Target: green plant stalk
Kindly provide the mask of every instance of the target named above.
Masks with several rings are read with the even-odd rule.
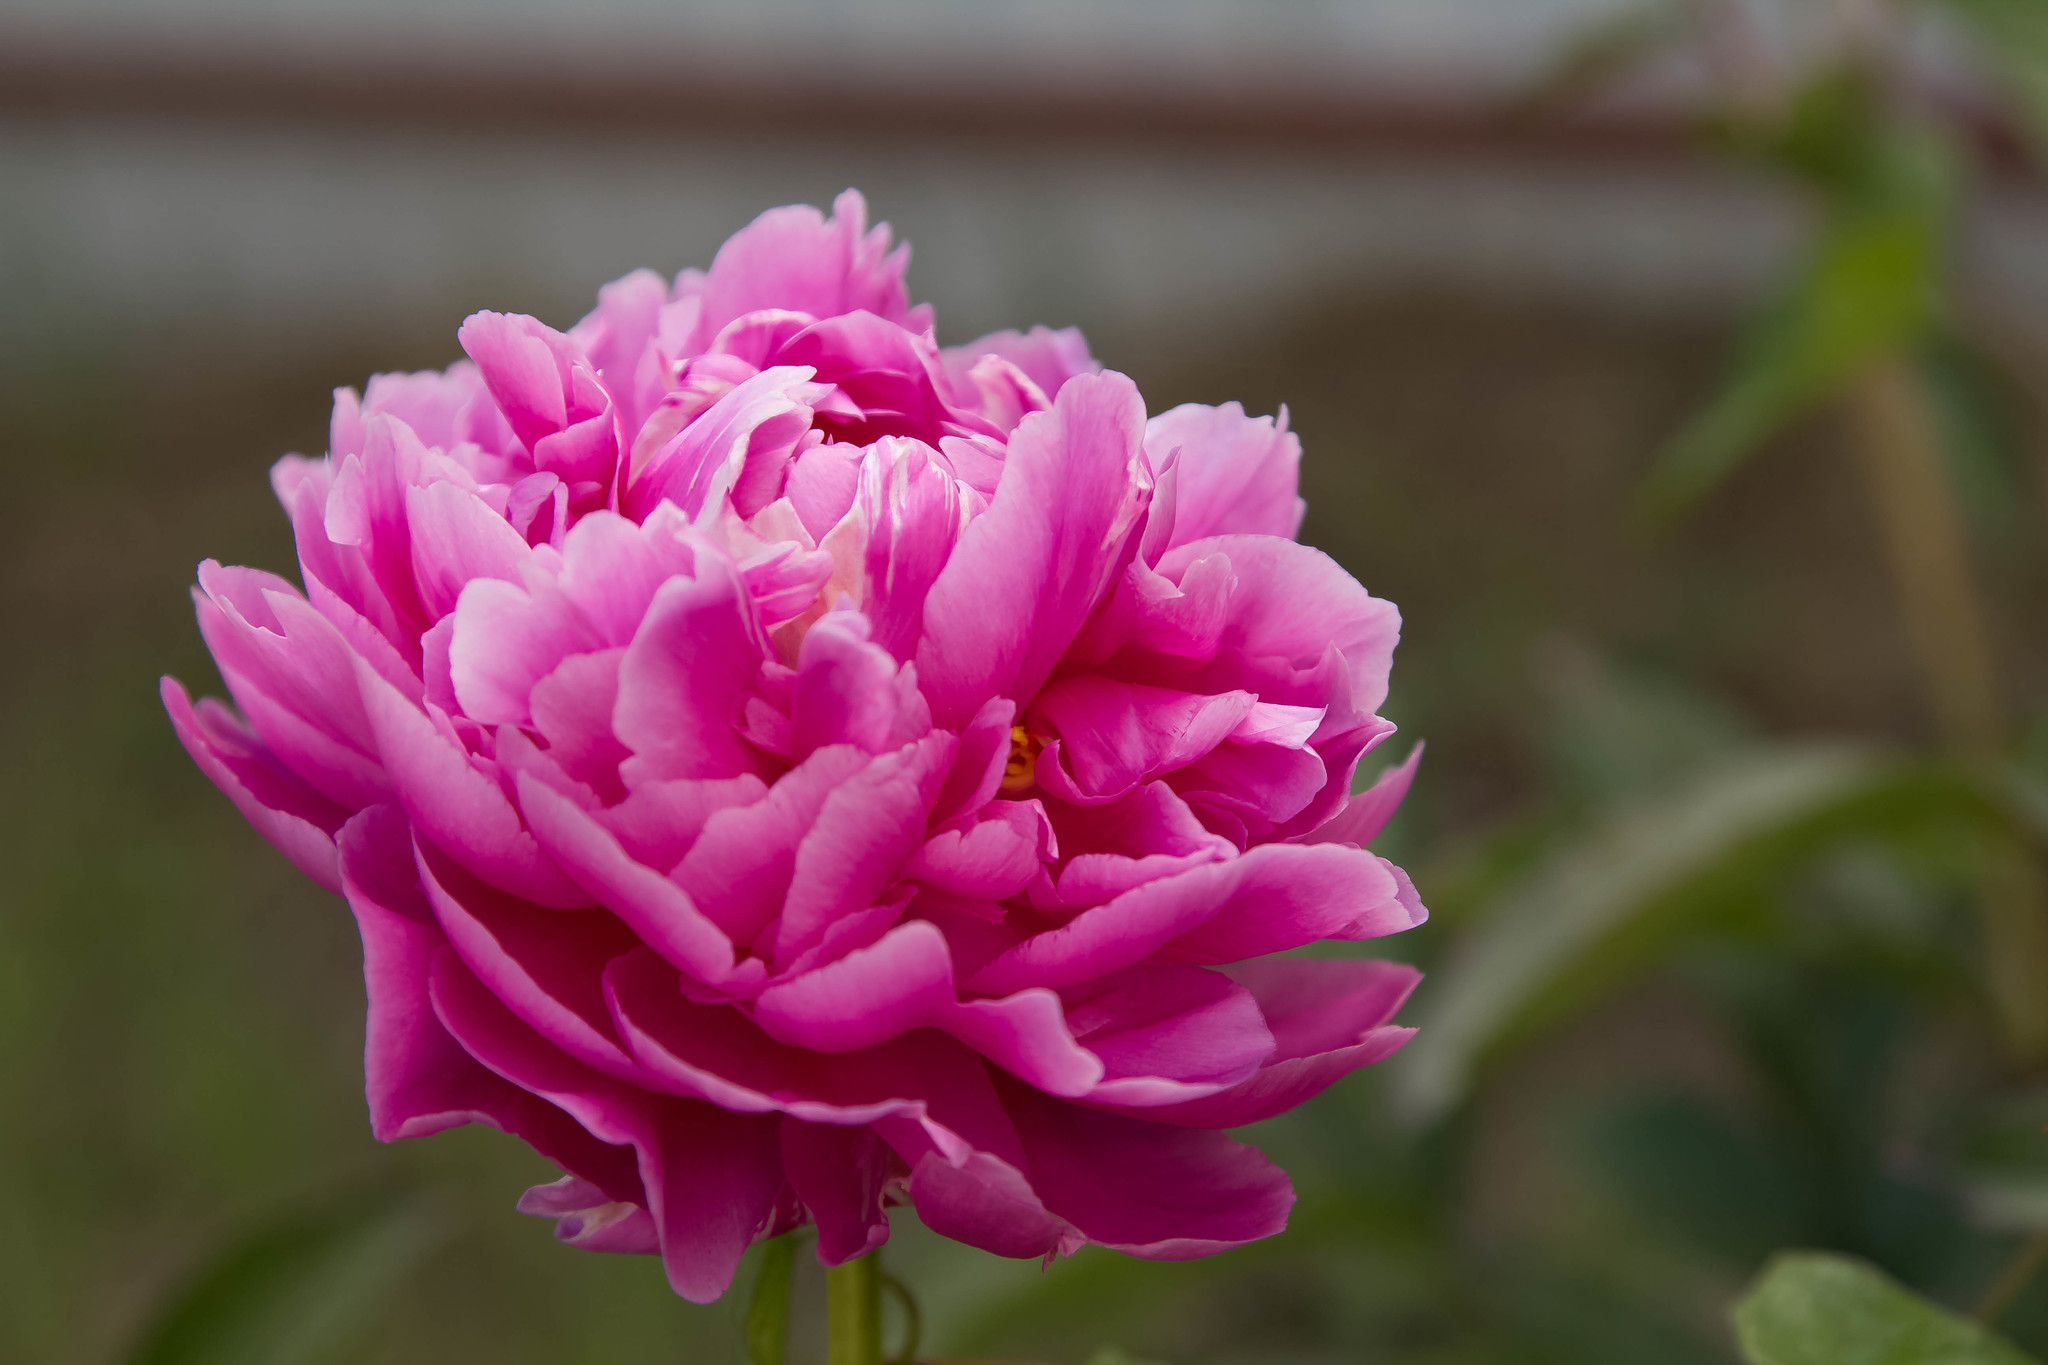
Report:
[[[1945,469],[1931,395],[1909,356],[1894,351],[1868,366],[1849,388],[1847,399],[1858,451],[1922,681],[1946,748],[1970,763],[1996,762],[2005,738],[1981,601],[1970,562],[1961,514]],[[2025,1065],[2048,1060],[2048,900],[2037,858],[2015,837],[1988,848],[1981,891],[1987,983],[2014,1057]]]
[[[881,1322],[881,1294],[883,1279],[879,1255],[870,1253],[826,1270],[828,1347],[828,1365],[883,1365]]]
[[[2048,1232],[2036,1232],[2024,1240],[1997,1279],[1975,1308],[1972,1315],[1975,1321],[1987,1327],[1993,1325],[2005,1310],[2033,1278],[2048,1255]]]

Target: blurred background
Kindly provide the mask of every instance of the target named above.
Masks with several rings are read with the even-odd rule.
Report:
[[[477,1128],[384,1148],[362,1114],[360,951],[347,913],[273,854],[184,758],[155,700],[159,673],[220,691],[184,594],[201,557],[293,572],[289,533],[263,475],[279,453],[323,451],[331,389],[455,359],[459,319],[484,306],[569,324],[616,275],[697,265],[762,208],[858,188],[916,249],[909,282],[951,344],[1003,326],[1074,324],[1161,409],[1192,399],[1287,411],[1305,446],[1306,531],[1406,616],[1389,714],[1430,749],[1411,802],[1384,840],[1436,913],[1428,927],[1370,948],[1425,964],[1410,1051],[1249,1135],[1290,1169],[1303,1196],[1287,1235],[1204,1263],[1146,1264],[1091,1251],[1044,1270],[941,1243],[901,1216],[890,1263],[920,1291],[931,1359],[1438,1364],[1735,1361],[1725,1308],[1775,1248],[1848,1251],[2037,1351],[2048,1348],[2048,1293],[2026,1287],[2048,1226],[2048,911],[2039,866],[2047,774],[2048,193],[2034,151],[2048,97],[2048,9],[2033,1],[1549,0],[733,0],[0,0],[0,438],[9,485],[0,800],[0,1357],[10,1361],[739,1362],[739,1306],[680,1303],[650,1260],[571,1253],[511,1204],[546,1168],[517,1142]]]

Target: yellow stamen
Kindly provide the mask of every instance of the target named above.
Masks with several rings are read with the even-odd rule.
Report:
[[[1011,751],[1005,767],[1001,790],[1005,795],[1017,795],[1029,789],[1034,785],[1036,760],[1043,747],[1043,741],[1028,732],[1024,726],[1016,725],[1011,728]]]

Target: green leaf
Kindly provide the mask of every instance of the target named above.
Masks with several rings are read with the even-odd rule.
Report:
[[[2033,1365],[2032,1359],[1992,1333],[1921,1298],[1867,1264],[1849,1258],[1810,1252],[1782,1253],[1771,1262],[1731,1313],[1739,1346],[1750,1365]]]
[[[1752,452],[1787,423],[1832,394],[1869,361],[1912,341],[1935,316],[1942,233],[1930,216],[1910,211],[1852,215],[1830,226],[1799,277],[1746,338],[1721,393],[1661,449],[1640,495],[1640,512],[1654,524],[1675,520],[1737,469]]]
[[[793,1232],[771,1240],[764,1247],[743,1323],[743,1336],[750,1365],[786,1365],[788,1309],[794,1261],[799,1237]]]
[[[1766,159],[1819,193],[1827,209],[1819,238],[1795,279],[1751,329],[1719,394],[1660,451],[1639,496],[1639,514],[1654,525],[1685,513],[1781,427],[1835,393],[1871,360],[1915,343],[1938,318],[1943,292],[1948,226],[1960,181],[1954,156],[1931,132],[1893,123],[1859,80],[1836,75],[1812,83],[1788,123],[1762,151]]]
[[[354,1359],[365,1347],[385,1307],[416,1267],[445,1240],[446,1223],[434,1210],[419,1201],[376,1201],[366,1212],[361,1206],[289,1215],[230,1244],[161,1310],[139,1347],[127,1357],[128,1365],[322,1365]]]
[[[1390,1065],[1399,1105],[1412,1119],[1433,1120],[1461,1100],[1481,1063],[1559,1018],[1585,1007],[1708,915],[1754,904],[1759,893],[1831,842],[1935,818],[2004,824],[2009,818],[1963,776],[1947,768],[1906,764],[1850,747],[1805,744],[1737,755],[1660,796],[1640,798],[1539,863],[1507,889],[1425,986],[1415,1039]]]

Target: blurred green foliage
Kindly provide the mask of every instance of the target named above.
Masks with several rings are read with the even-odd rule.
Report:
[[[1745,1357],[1754,1365],[2029,1365],[2031,1358],[1978,1326],[1932,1306],[1868,1266],[1848,1259],[1807,1253],[1786,1255],[1773,1261],[1734,1311],[1735,1326]]]

